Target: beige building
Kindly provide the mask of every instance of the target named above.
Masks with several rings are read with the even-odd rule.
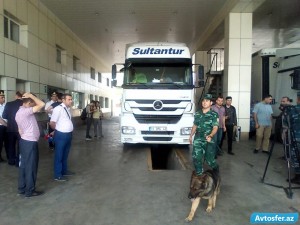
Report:
[[[80,113],[78,109],[82,108],[91,100],[99,100],[106,113],[111,112],[112,98],[111,75],[103,72],[103,65],[101,61],[91,49],[84,43],[49,10],[41,3],[41,2],[34,0],[0,0],[0,86],[5,92],[8,101],[14,100],[15,91],[21,91],[32,92],[47,102],[50,92],[55,91],[72,94],[74,101],[74,116]]]

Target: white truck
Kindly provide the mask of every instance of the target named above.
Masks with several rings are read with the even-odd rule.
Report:
[[[189,49],[184,43],[150,43],[140,43],[128,44],[126,47],[126,54],[124,68],[121,70],[124,71],[123,90],[121,106],[120,123],[121,143],[173,144],[189,144],[189,137],[193,123],[195,109],[192,61]],[[116,79],[116,65],[112,65],[112,78]]]

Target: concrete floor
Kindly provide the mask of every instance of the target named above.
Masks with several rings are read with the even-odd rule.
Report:
[[[17,196],[17,183],[18,169],[5,163],[0,163],[0,225],[106,225],[112,224],[119,225],[139,225],[143,224],[152,225],[168,225],[185,224],[184,220],[189,213],[191,202],[187,197],[191,172],[191,150],[179,148],[180,155],[184,157],[186,169],[155,171],[148,170],[149,147],[145,145],[137,145],[124,149],[119,140],[119,127],[118,118],[104,120],[104,138],[88,142],[84,140],[84,126],[77,127],[75,132],[69,160],[70,170],[77,173],[68,182],[60,183],[53,181],[53,152],[48,150],[46,141],[40,140],[40,160],[37,184],[37,189],[46,191],[45,195],[29,199]],[[250,215],[254,212],[272,212],[283,213],[300,211],[300,189],[293,189],[293,199],[288,199],[283,189],[262,184],[260,180],[263,174],[267,158],[266,154],[253,154],[254,140],[233,143],[235,156],[225,154],[218,158],[222,178],[221,189],[215,210],[209,214],[205,212],[207,201],[203,199],[191,223],[205,225],[211,224],[222,225],[234,225],[249,224]],[[286,186],[287,171],[285,161],[278,158],[282,155],[282,148],[281,144],[276,144],[264,182]],[[224,150],[226,150],[226,142],[224,142]]]

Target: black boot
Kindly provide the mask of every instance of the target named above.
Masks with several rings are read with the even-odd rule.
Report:
[[[213,172],[217,175],[219,175],[219,167],[215,167],[217,168],[213,168]]]

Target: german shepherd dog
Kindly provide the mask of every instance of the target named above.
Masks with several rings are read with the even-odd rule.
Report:
[[[208,199],[208,205],[206,211],[206,212],[210,213],[211,212],[214,207],[215,209],[217,195],[219,194],[220,190],[220,177],[218,172],[213,170],[206,170],[202,175],[198,176],[194,170],[191,177],[190,186],[190,191],[188,196],[192,201],[192,206],[190,212],[188,216],[185,220],[188,222],[192,221],[193,218],[201,199],[201,198]]]

